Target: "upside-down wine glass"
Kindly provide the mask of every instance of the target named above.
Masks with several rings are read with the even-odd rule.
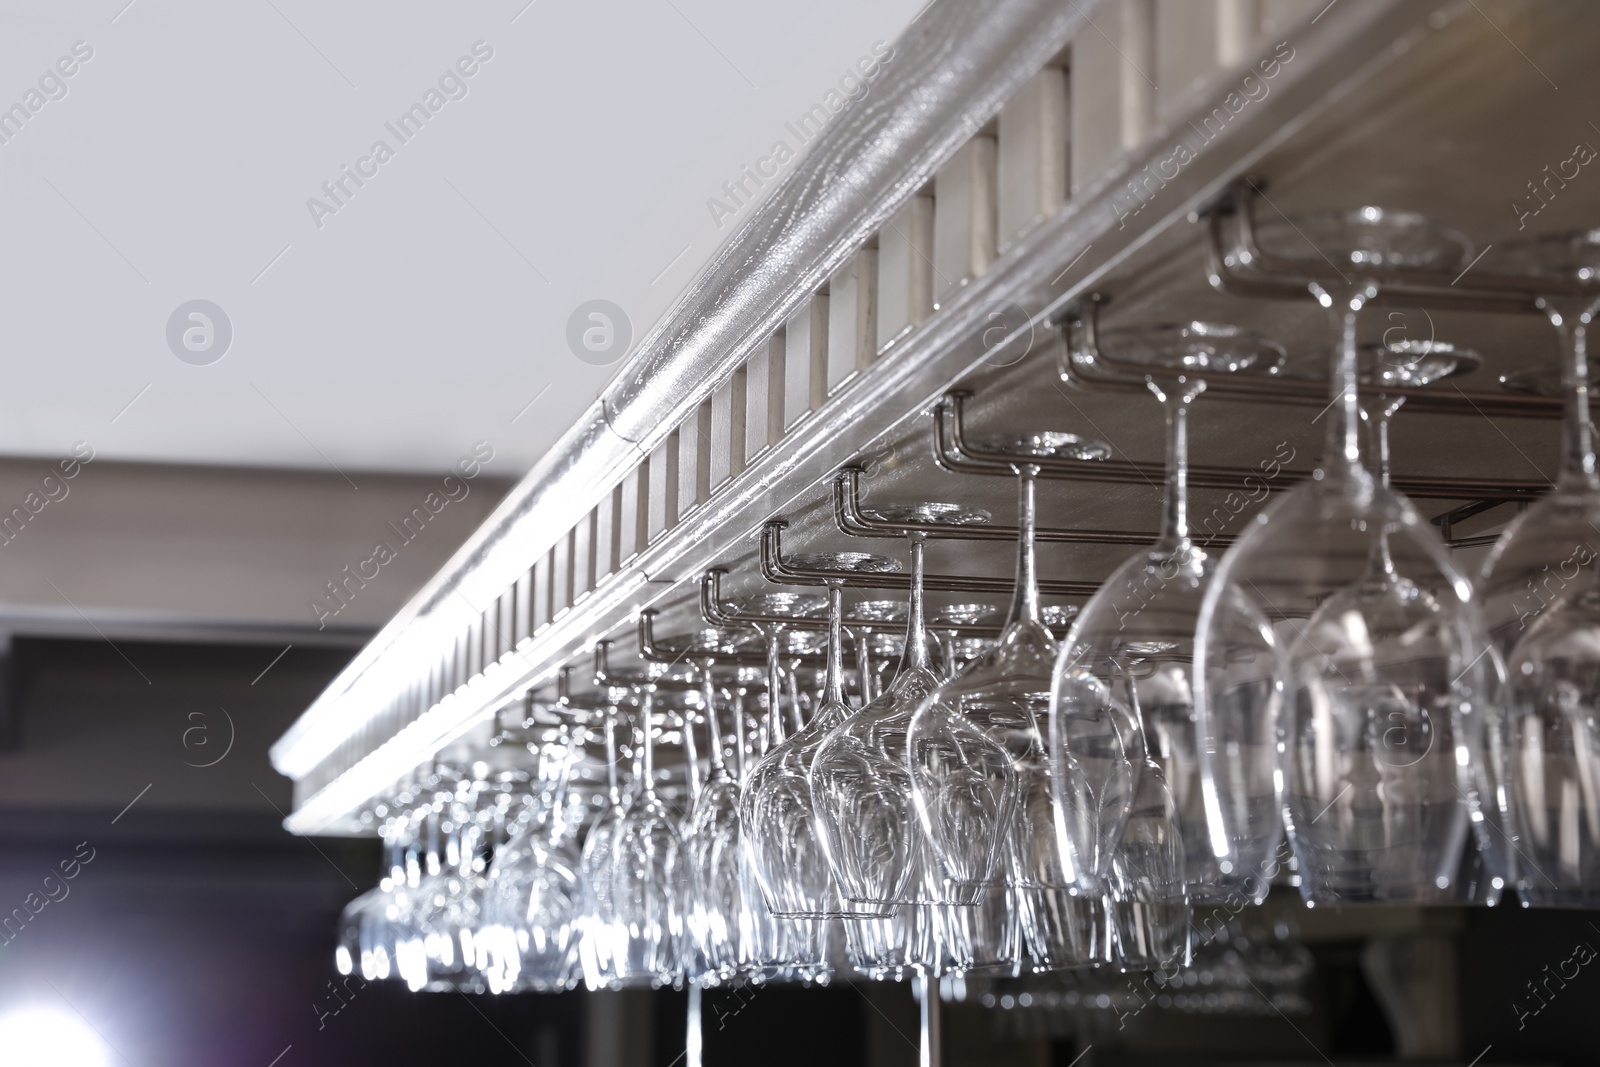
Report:
[[[657,987],[680,982],[684,958],[682,954],[684,885],[688,874],[679,818],[658,795],[655,772],[655,665],[650,665],[648,678],[638,687],[638,734],[642,757],[638,795],[617,826],[612,850],[611,889],[619,941],[614,961],[619,980],[629,983],[646,983]]]
[[[925,531],[907,530],[911,561],[908,603],[899,606],[907,628],[900,667],[884,693],[842,722],[819,746],[811,764],[812,803],[834,877],[847,902],[868,913],[890,909],[890,916],[850,920],[846,925],[852,964],[871,977],[901,977],[919,970],[926,974],[938,965],[938,951],[928,911],[919,905],[973,903],[976,891],[949,886],[942,881],[914,811],[910,778],[905,761],[906,733],[912,715],[940,680],[932,668],[923,604]],[[870,513],[877,521],[893,524],[928,523],[968,525],[989,520],[986,513],[956,505],[926,504],[878,509]]]
[[[617,960],[619,938],[611,875],[611,863],[618,830],[627,809],[628,798],[620,786],[617,764],[618,754],[616,740],[618,710],[608,704],[603,710],[604,745],[607,764],[607,804],[589,828],[580,858],[579,871],[583,896],[581,917],[579,921],[579,958],[586,988],[592,991],[610,986],[618,979]]]
[[[1037,461],[1045,458],[1104,459],[1111,453],[1106,444],[1061,432],[997,437],[979,443],[985,450],[1010,454],[1018,488],[1017,571],[1008,621],[995,646],[926,698],[909,724],[907,755],[917,813],[945,879],[959,888],[985,887],[983,908],[1000,908],[994,889],[1002,883],[1009,889],[1003,901],[1021,935],[1031,970],[1044,971],[1086,964],[1105,954],[1104,915],[1098,898],[1082,897],[1073,858],[1062,850],[1052,790],[1048,712],[1057,642],[1041,620],[1035,541]],[[991,923],[981,940],[1002,944],[1007,938]],[[946,915],[956,925],[963,917]]]
[[[745,924],[741,922],[744,906],[740,877],[739,785],[726,766],[721,720],[714,674],[715,657],[709,654],[699,657],[702,707],[709,732],[709,770],[693,809],[687,835],[688,858],[692,888],[688,925],[700,964],[699,985],[722,985],[737,976],[747,952],[740,939]],[[707,631],[716,643],[709,651],[733,651],[737,644],[732,634]],[[742,708],[734,708],[736,720],[743,717]],[[736,729],[742,747],[743,728]]]
[[[887,690],[837,726],[817,748],[810,770],[812,804],[834,877],[847,902],[871,906],[971,902],[973,894],[941,886],[914,808],[912,782],[905,758],[907,729],[914,714],[939,683],[929,652],[923,605],[925,532],[914,529],[907,532],[911,564],[909,601],[903,612],[907,629],[902,662]],[[873,516],[884,523],[941,522],[964,525],[987,520],[987,514],[955,505],[927,505],[877,510]]]
[[[488,871],[478,955],[491,993],[521,990],[556,992],[574,987],[579,977],[578,942],[584,890],[579,880],[581,856],[576,837],[566,824],[566,800],[573,767],[578,762],[584,727],[563,727],[563,742],[552,749],[541,746],[541,795],[533,815],[495,852]]]
[[[1051,713],[1057,772],[1053,777],[1068,843],[1081,859],[1079,873],[1089,890],[1109,881],[1113,903],[1119,902],[1117,887],[1137,886],[1146,899],[1113,909],[1124,963],[1149,962],[1144,946],[1180,946],[1187,919],[1185,902],[1216,903],[1238,899],[1240,890],[1220,867],[1211,847],[1202,788],[1201,753],[1206,747],[1194,714],[1193,639],[1202,593],[1216,565],[1216,557],[1191,536],[1188,508],[1188,418],[1193,404],[1206,387],[1202,375],[1275,375],[1285,361],[1284,349],[1268,339],[1227,324],[1193,322],[1105,333],[1100,344],[1107,361],[1145,371],[1145,383],[1162,407],[1166,428],[1166,482],[1161,529],[1155,543],[1118,567],[1083,608],[1064,642],[1056,665]],[[1275,723],[1270,714],[1271,686],[1259,683],[1247,704],[1241,693],[1234,707],[1248,728],[1235,734],[1231,748],[1216,754],[1215,771],[1230,782],[1227,795],[1271,798]],[[1131,880],[1118,874],[1116,861],[1131,811],[1139,811],[1128,848],[1147,848],[1166,834],[1153,821],[1170,801],[1181,868],[1167,886],[1159,879]],[[1177,928],[1136,930],[1121,921],[1134,913]],[[1263,803],[1254,820],[1277,824],[1276,805]],[[1256,901],[1265,896],[1265,883],[1248,886],[1243,895]],[[1262,834],[1268,856],[1277,842]],[[1239,780],[1250,773],[1266,776],[1255,782]],[[1121,866],[1154,862],[1130,857]],[[1253,653],[1271,657],[1265,645]]]
[[[782,715],[787,678],[783,669],[784,636],[794,632],[783,623],[762,622],[750,624],[766,641],[768,713],[761,726],[757,747],[762,757],[788,734]],[[755,595],[739,603],[740,610],[773,618],[788,618],[801,622],[823,618],[827,609],[827,598],[816,594],[784,592]]]
[[[1504,787],[1502,745],[1505,670],[1502,655],[1491,643],[1484,657],[1486,693],[1482,734],[1486,746],[1479,767],[1480,788],[1470,813],[1472,834],[1452,895],[1456,901],[1497,904],[1513,877],[1503,865],[1515,859],[1506,845],[1510,823],[1509,797]],[[1471,350],[1430,338],[1363,345],[1362,383],[1418,388],[1477,369],[1483,360]],[[1390,488],[1390,425],[1406,399],[1381,393],[1361,405],[1370,430],[1380,486]],[[1364,584],[1373,588],[1404,581],[1395,574],[1386,532],[1380,531],[1373,545]]]
[[[1503,260],[1521,272],[1566,283],[1538,301],[1561,342],[1564,415],[1560,471],[1553,489],[1521,514],[1504,533],[1485,564],[1482,582],[1493,640],[1506,655],[1509,689],[1502,738],[1523,863],[1519,889],[1526,905],[1600,907],[1600,565],[1600,469],[1597,465],[1590,408],[1591,373],[1587,356],[1587,336],[1600,303],[1600,289],[1572,291],[1571,282],[1600,282],[1600,230],[1552,235],[1502,247]]]
[[[846,905],[833,879],[826,838],[815,821],[809,771],[816,752],[831,732],[853,712],[844,696],[842,579],[828,579],[828,640],[826,678],[823,698],[808,723],[768,752],[751,774],[740,811],[744,843],[750,854],[766,903],[775,916],[808,919],[839,918],[860,912]],[[797,568],[832,570],[839,573],[880,574],[896,572],[900,565],[894,560],[864,553],[851,552],[794,556],[792,562]]]
[[[474,934],[480,921],[480,903],[476,893],[479,876],[473,869],[475,842],[471,824],[471,804],[476,798],[475,783],[443,768],[434,776],[436,783],[427,818],[427,872],[415,886],[410,940],[401,973],[412,990],[450,991],[471,989],[477,978]]]
[[[1041,620],[1034,540],[1036,464],[1029,460],[1050,457],[1097,459],[1110,455],[1106,445],[1067,434],[1043,433],[982,442],[985,448],[1014,455],[1019,497],[1017,577],[1008,622],[995,647],[926,697],[908,725],[908,764],[917,814],[945,878],[959,888],[1006,883],[1027,887],[1074,887],[1076,880],[1058,846],[1051,811],[1048,748],[1045,732],[1056,643]]]
[[[846,611],[845,626],[847,634],[853,641],[857,666],[858,691],[861,705],[869,704],[880,695],[878,672],[879,666],[875,660],[874,638],[886,627],[905,627],[907,603],[896,600],[868,600],[858,602]]]
[[[1440,272],[1461,268],[1471,254],[1465,239],[1416,215],[1363,208],[1304,217],[1259,231],[1262,245],[1277,244],[1279,257],[1300,263],[1311,294],[1331,315],[1334,335],[1326,452],[1315,474],[1260,512],[1221,561],[1201,603],[1195,645],[1197,722],[1219,751],[1249,728],[1263,683],[1281,693],[1283,817],[1297,861],[1302,895],[1309,905],[1448,900],[1476,794],[1487,675],[1481,662],[1486,642],[1471,589],[1432,526],[1405,497],[1381,485],[1361,463],[1357,328],[1361,309],[1378,294],[1377,272],[1420,268]],[[1278,829],[1257,817],[1266,797],[1230,795],[1231,782],[1203,756],[1212,847],[1220,868],[1232,879],[1262,878],[1255,868]],[[1395,577],[1374,580],[1370,562],[1385,543]],[[1273,658],[1259,654],[1265,640],[1277,650]],[[1249,782],[1271,780],[1265,765]]]
[[[750,846],[745,842],[741,815],[741,843],[738,855],[742,910],[740,922],[741,972],[754,983],[791,977],[816,981],[828,972],[825,924],[818,920],[776,917],[766,904]],[[764,640],[766,651],[766,714],[760,718],[753,741],[740,743],[736,751],[741,806],[756,763],[785,739],[788,733],[784,718],[785,693],[790,691],[793,676],[784,669],[784,653],[794,651],[793,639],[814,636],[792,626],[809,623],[827,614],[827,597],[810,593],[776,592],[752,596],[739,602],[740,612],[793,621],[749,623]],[[789,702],[798,709],[798,695],[791,692]],[[744,730],[742,717],[735,728]]]

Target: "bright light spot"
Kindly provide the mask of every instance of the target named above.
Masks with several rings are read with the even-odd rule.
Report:
[[[6,1064],[21,1067],[110,1067],[112,1060],[111,1051],[91,1026],[74,1012],[48,1007],[26,1007],[11,1011],[0,1017],[0,1045]]]
[[[336,968],[341,975],[350,975],[353,970],[353,961],[350,951],[346,946],[342,944],[336,947],[335,960]]]

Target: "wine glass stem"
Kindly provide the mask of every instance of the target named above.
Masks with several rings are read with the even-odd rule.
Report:
[[[744,698],[746,693],[742,687],[735,690],[734,717],[736,771],[738,783],[742,789],[746,779],[747,764],[745,708]]]
[[[1166,480],[1162,534],[1157,544],[1160,548],[1178,550],[1188,544],[1190,536],[1187,508],[1187,477],[1188,455],[1187,420],[1190,404],[1206,387],[1201,380],[1180,379],[1174,388],[1161,388],[1152,380],[1149,384],[1152,392],[1162,405],[1167,429]]]
[[[829,604],[828,608],[829,640],[827,654],[824,702],[842,706],[844,702],[844,675],[842,658],[843,650],[843,627],[842,622],[843,589],[838,583],[828,585]]]
[[[1326,455],[1329,462],[1340,462],[1350,470],[1359,470],[1361,461],[1357,331],[1360,312],[1369,296],[1364,288],[1352,287],[1332,294],[1331,309],[1337,342],[1330,371],[1331,403]]]
[[[1588,394],[1589,373],[1587,365],[1587,300],[1546,301],[1546,312],[1557,331],[1563,355],[1563,391],[1565,406],[1562,478],[1593,486],[1599,484]]]
[[[1379,484],[1385,488],[1390,486],[1390,478],[1389,429],[1390,428],[1391,410],[1384,397],[1380,396],[1374,419],[1374,431],[1376,443]]]
[[[712,777],[720,777],[726,774],[725,758],[723,753],[722,734],[715,703],[715,689],[712,671],[713,661],[708,658],[702,662],[702,696],[708,727],[710,750],[709,757]]]
[[[684,755],[686,778],[690,796],[691,805],[698,800],[701,785],[697,746],[694,728],[692,711],[685,707],[682,723],[682,747]]]
[[[930,670],[923,594],[925,534],[911,531],[908,535],[911,565],[906,642],[899,670],[901,674],[913,670]]]
[[[919,1040],[919,1067],[942,1067],[940,1012],[937,979],[925,975],[916,980],[920,983],[919,998],[920,1031]]]
[[[604,732],[605,749],[607,758],[607,778],[609,799],[612,807],[617,807],[622,802],[617,767],[617,753],[615,735],[615,713],[608,708],[605,713]]]
[[[799,686],[799,669],[801,665],[799,660],[791,661],[785,676],[790,713],[790,724],[795,733],[804,728],[804,711]],[[782,736],[777,739],[782,741]]]
[[[641,700],[642,763],[641,767],[642,783],[642,799],[651,800],[655,798],[653,719],[654,685],[647,685],[642,689]]]
[[[768,698],[768,729],[767,748],[775,747],[783,741],[785,733],[782,718],[783,688],[783,675],[780,657],[780,631],[775,627],[768,633],[767,656]]]
[[[1039,588],[1035,552],[1035,538],[1036,514],[1035,489],[1038,467],[1030,464],[1022,464],[1015,468],[1018,478],[1018,560],[1016,580],[1008,625],[1024,621],[1037,624],[1040,619]]]
[[[870,703],[875,696],[874,677],[871,661],[870,639],[871,631],[864,626],[855,630],[854,641],[860,697],[862,704]]]

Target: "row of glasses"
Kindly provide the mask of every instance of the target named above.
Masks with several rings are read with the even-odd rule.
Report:
[[[1600,604],[1590,544],[1600,487],[1588,417],[1585,331],[1593,304],[1564,293],[1543,302],[1564,343],[1565,444],[1561,482],[1502,538],[1485,572],[1491,627],[1481,623],[1476,593],[1438,536],[1388,480],[1388,427],[1402,400],[1382,394],[1362,411],[1358,384],[1418,388],[1476,362],[1472,353],[1439,344],[1361,349],[1358,317],[1393,269],[1451,270],[1471,258],[1466,241],[1415,216],[1365,209],[1261,230],[1264,245],[1306,238],[1343,270],[1306,288],[1333,317],[1328,448],[1316,475],[1269,504],[1221,560],[1192,537],[1186,521],[1187,413],[1211,376],[1278,372],[1283,350],[1241,330],[1201,323],[1105,336],[1121,363],[1140,367],[1168,422],[1167,499],[1158,543],[1126,562],[1074,619],[1044,620],[1032,536],[1039,460],[1104,457],[1104,446],[1063,435],[1030,435],[984,443],[1013,457],[1019,492],[1018,574],[1010,617],[999,641],[986,646],[966,632],[993,609],[954,604],[929,623],[923,612],[923,534],[910,535],[910,602],[870,602],[853,613],[859,708],[847,698],[842,581],[828,583],[826,669],[814,700],[801,665],[809,635],[765,623],[765,717],[747,724],[751,677],[718,685],[717,658],[738,655],[729,635],[694,635],[699,691],[677,720],[693,801],[685,818],[658,795],[653,745],[666,729],[655,672],[613,694],[603,715],[610,788],[580,852],[564,793],[583,727],[542,752],[536,799],[518,809],[501,783],[448,771],[416,785],[416,806],[385,823],[396,858],[384,886],[352,903],[341,929],[340,967],[403,977],[416,988],[532,988],[566,988],[580,969],[592,985],[825,978],[840,966],[833,942],[842,932],[854,970],[872,977],[1039,972],[1106,962],[1141,970],[1187,959],[1190,906],[1264,897],[1287,828],[1301,891],[1309,904],[1454,900],[1468,828],[1496,883],[1512,877],[1506,838],[1521,837],[1523,897],[1535,903],[1593,903],[1600,888],[1600,735],[1594,716]],[[1512,250],[1529,269],[1588,279],[1600,264],[1593,234]],[[896,570],[894,561],[857,553],[796,560],[799,566],[868,575]],[[879,512],[890,525],[982,521],[954,504]],[[882,627],[905,618],[899,670],[881,679]],[[637,765],[627,790],[616,776],[618,724]],[[816,612],[801,594],[776,594],[790,613]],[[709,737],[703,781],[694,734],[701,722]],[[730,710],[736,739],[730,773],[724,723]],[[379,915],[408,931],[385,942]],[[1363,419],[1376,446],[1362,449]]]

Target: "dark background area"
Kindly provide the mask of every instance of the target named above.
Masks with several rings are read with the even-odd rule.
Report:
[[[8,662],[7,742],[0,765],[0,917],[18,907],[64,859],[93,848],[64,898],[48,904],[0,948],[0,1014],[25,1005],[68,1008],[88,1020],[132,1067],[262,1067],[333,1064],[431,1065],[445,1063],[676,1067],[684,1048],[685,992],[503,997],[411,993],[393,983],[355,984],[338,1011],[330,990],[335,919],[345,902],[377,881],[380,860],[376,841],[293,838],[279,825],[290,804],[289,783],[272,772],[265,751],[350,657],[350,647],[292,648],[269,668],[280,647],[13,639]],[[988,1064],[1064,1067],[1088,1049],[1079,1065],[1384,1060],[1393,1057],[1394,1036],[1360,966],[1360,941],[1312,943],[1317,962],[1311,1016],[1185,1016],[1151,1010],[1118,1029],[1109,1013],[1069,1017],[946,1004],[945,1047],[948,1067]],[[1463,1065],[1485,1050],[1481,1063],[1586,1064],[1594,1062],[1593,1011],[1600,1002],[1600,958],[1582,967],[1533,1014],[1519,1020],[1515,1005],[1537,1006],[1526,983],[1543,981],[1583,943],[1600,949],[1600,915],[1500,909],[1465,910],[1458,938]],[[916,1061],[917,1011],[908,985],[893,983],[707,992],[704,1003],[706,1065],[911,1067]]]

